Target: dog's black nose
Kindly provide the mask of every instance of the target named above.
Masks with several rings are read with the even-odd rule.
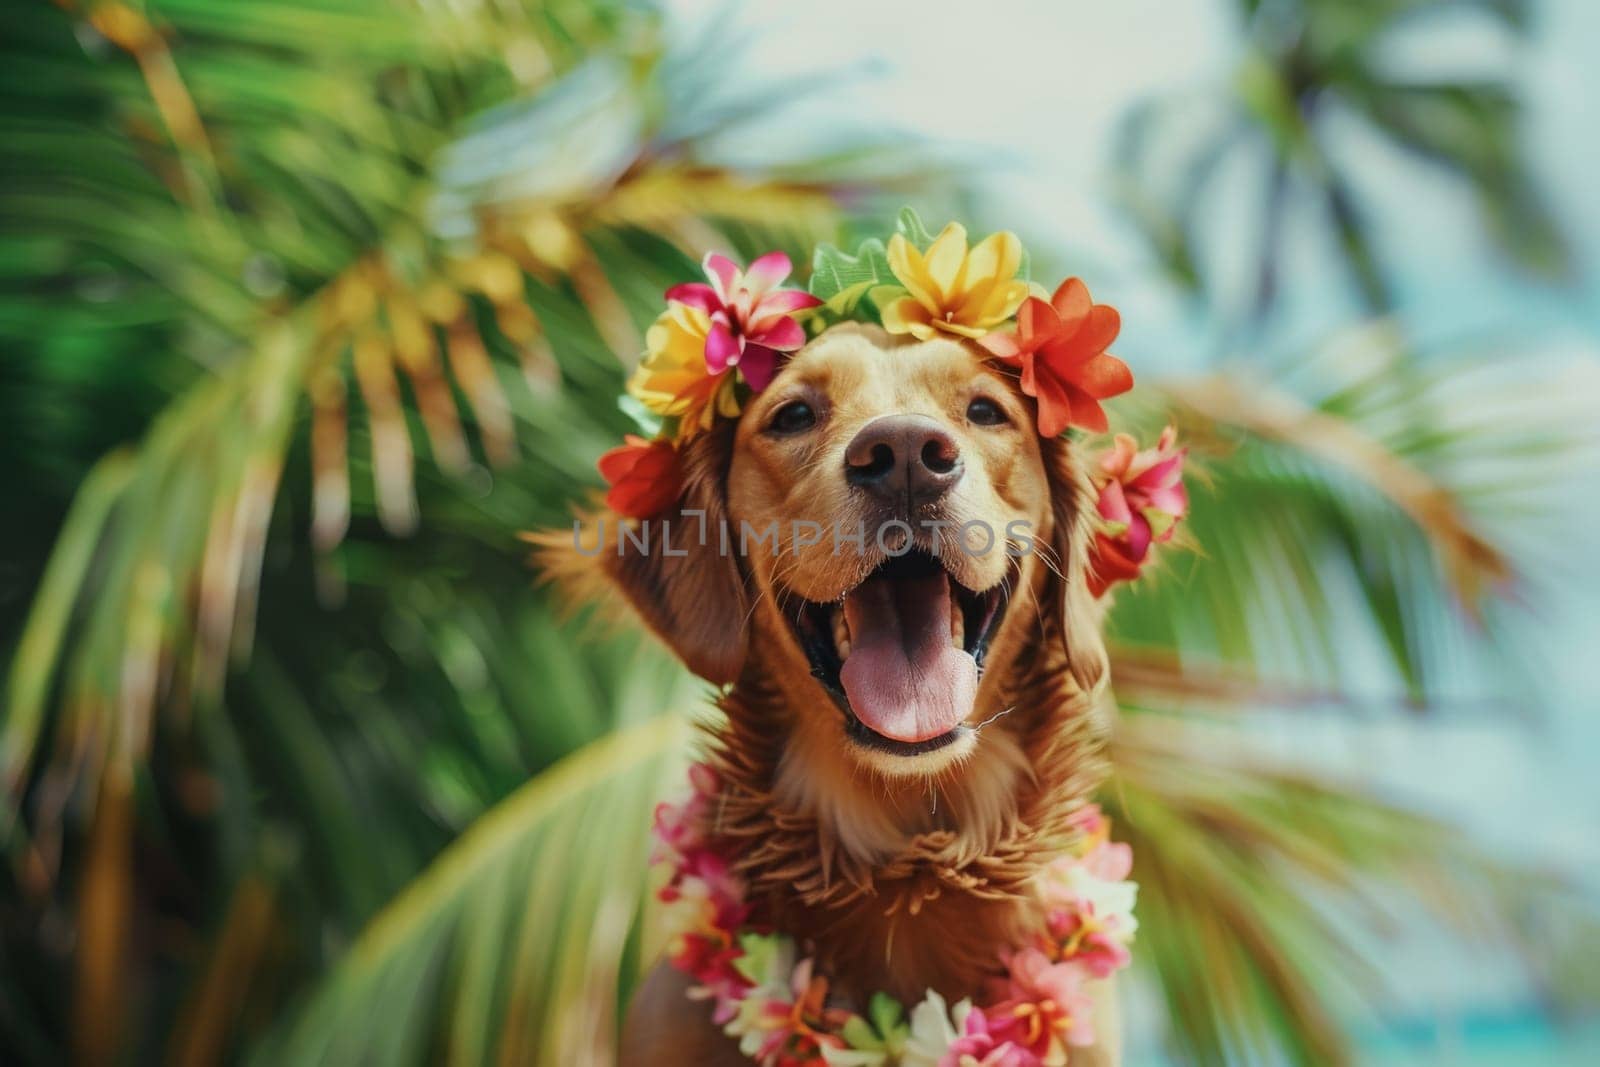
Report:
[[[931,502],[948,492],[961,477],[963,467],[958,447],[953,437],[934,419],[917,415],[886,415],[871,420],[852,439],[845,452],[847,481],[893,503],[909,500],[913,504]]]

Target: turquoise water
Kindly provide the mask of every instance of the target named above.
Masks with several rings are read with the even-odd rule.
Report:
[[[1383,1067],[1587,1067],[1600,1063],[1600,1024],[1593,1023],[1565,1030],[1555,1030],[1538,1017],[1526,1014],[1512,1017],[1480,1017],[1450,1030],[1434,1024],[1420,1024],[1394,1035],[1374,1037],[1363,1043],[1364,1062]]]

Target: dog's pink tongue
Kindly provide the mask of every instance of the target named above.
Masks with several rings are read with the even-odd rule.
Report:
[[[883,578],[869,579],[847,596],[844,606],[852,647],[839,675],[854,714],[868,727],[889,739],[910,743],[942,736],[963,721],[973,706],[977,685],[977,668],[973,656],[952,646],[950,632],[950,594],[947,576],[942,573],[923,578],[890,580]]]

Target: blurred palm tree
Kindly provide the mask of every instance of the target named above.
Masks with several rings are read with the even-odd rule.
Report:
[[[4,38],[0,355],[7,379],[4,454],[24,521],[7,524],[0,635],[12,649],[0,765],[7,791],[0,1040],[22,1061],[492,1062],[603,1063],[633,974],[654,945],[640,908],[649,806],[680,767],[688,739],[677,714],[705,695],[649,643],[563,624],[527,582],[516,531],[556,523],[593,483],[592,458],[630,425],[615,399],[659,294],[707,249],[805,251],[908,194],[949,196],[937,159],[914,143],[782,139],[788,154],[755,176],[718,163],[718,144],[768,135],[798,87],[732,77],[703,57],[740,54],[726,34],[673,42],[651,11],[618,1],[466,5],[390,0],[111,0],[15,14]],[[1361,336],[1362,359],[1315,359],[1270,388],[1226,373],[1168,384],[1120,416],[1138,426],[1175,409],[1211,471],[1191,524],[1202,553],[1116,605],[1117,679],[1130,710],[1110,799],[1141,851],[1146,944],[1173,1013],[1175,1046],[1201,1061],[1272,1047],[1306,1064],[1342,1058],[1349,1018],[1321,985],[1367,975],[1305,890],[1360,904],[1375,884],[1449,884],[1492,901],[1509,875],[1438,826],[1373,797],[1190,736],[1234,727],[1217,710],[1370,700],[1339,689],[1338,646],[1355,632],[1380,642],[1412,703],[1431,699],[1452,643],[1483,645],[1454,605],[1496,617],[1490,593],[1516,569],[1494,523],[1536,522],[1588,413],[1506,405],[1495,373],[1415,373],[1380,336]]]
[[[1567,251],[1557,226],[1524,164],[1519,142],[1519,102],[1512,84],[1514,69],[1457,75],[1408,75],[1402,48],[1438,40],[1436,32],[1476,20],[1513,44],[1529,18],[1527,0],[1235,0],[1243,25],[1244,47],[1229,83],[1213,93],[1187,91],[1146,100],[1126,114],[1118,141],[1119,187],[1171,274],[1191,287],[1210,283],[1206,225],[1220,214],[1230,219],[1227,246],[1258,239],[1258,250],[1247,258],[1255,273],[1252,316],[1262,317],[1275,301],[1289,218],[1311,205],[1332,231],[1361,301],[1370,312],[1388,312],[1395,304],[1391,277],[1382,260],[1359,192],[1358,169],[1372,158],[1350,149],[1366,133],[1460,180],[1472,191],[1494,238],[1522,265],[1549,275],[1566,269]],[[1230,200],[1237,212],[1218,207],[1219,176],[1226,173],[1228,190],[1252,189],[1253,206]]]

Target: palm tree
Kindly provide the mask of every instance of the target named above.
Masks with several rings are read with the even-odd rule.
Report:
[[[813,144],[797,175],[748,178],[717,164],[706,144],[777,116],[792,88],[745,77],[740,94],[707,79],[695,53],[738,49],[715,37],[664,50],[656,17],[628,4],[491,5],[479,11],[385,0],[256,0],[227,9],[176,0],[139,9],[116,3],[19,14],[6,36],[6,253],[7,451],[33,520],[9,531],[19,562],[4,633],[14,649],[0,761],[11,798],[4,826],[9,857],[6,1044],[53,1061],[69,1038],[87,1061],[124,1047],[202,1061],[231,1048],[328,962],[445,844],[518,785],[593,739],[686,698],[681,673],[634,638],[571,637],[530,585],[516,530],[554,523],[592,480],[592,457],[631,423],[614,405],[648,305],[709,246],[805,248],[840,231],[839,202],[866,158],[853,143]],[[864,194],[884,194],[923,166],[916,151],[880,162]]]
[[[909,192],[947,193],[923,155],[832,144],[758,178],[717,165],[714,141],[769,121],[788,87],[722,89],[698,56],[737,54],[736,41],[665,46],[654,15],[623,3],[397,4],[392,0],[164,0],[137,8],[112,1],[31,13],[5,34],[5,277],[0,281],[9,461],[26,521],[7,525],[9,582],[0,631],[12,650],[0,760],[8,795],[0,1034],[20,1058],[409,1062],[603,1062],[630,982],[655,942],[642,904],[648,807],[680,769],[700,689],[638,635],[570,626],[529,582],[515,533],[555,523],[593,486],[592,456],[629,426],[615,399],[650,310],[706,247],[805,250]],[[1346,1052],[1345,1020],[1309,983],[1359,971],[1302,890],[1358,901],[1374,882],[1445,878],[1490,895],[1507,875],[1435,824],[1334,783],[1183,740],[1222,718],[1216,708],[1356,700],[1337,686],[1327,589],[1353,582],[1413,699],[1429,696],[1441,640],[1456,640],[1452,596],[1496,613],[1485,593],[1517,564],[1488,529],[1508,449],[1557,482],[1585,413],[1529,410],[1470,427],[1446,419],[1498,384],[1367,360],[1360,375],[1245,389],[1234,374],[1171,383],[1119,416],[1138,425],[1175,409],[1212,471],[1191,523],[1200,552],[1115,609],[1118,686],[1130,710],[1109,799],[1146,857],[1145,943],[1173,1012],[1175,1045],[1201,1060],[1268,1045],[1311,1064]]]
[[[1258,235],[1252,316],[1265,316],[1278,290],[1287,219],[1310,206],[1331,229],[1360,298],[1369,312],[1390,312],[1395,302],[1389,271],[1381,260],[1355,182],[1358,157],[1348,151],[1352,129],[1370,131],[1383,141],[1463,182],[1472,190],[1493,236],[1520,264],[1545,274],[1561,272],[1568,261],[1565,244],[1518,151],[1519,105],[1510,73],[1455,77],[1409,76],[1397,69],[1389,48],[1401,39],[1421,40],[1433,25],[1476,15],[1504,37],[1514,38],[1527,21],[1525,0],[1480,0],[1451,4],[1428,0],[1237,0],[1246,45],[1227,85],[1215,93],[1185,91],[1144,101],[1125,116],[1118,142],[1119,187],[1170,273],[1192,287],[1211,282],[1207,256],[1200,248],[1202,226],[1218,214],[1219,175],[1226,171],[1237,179],[1241,165],[1262,176],[1262,196],[1249,208],[1231,200],[1248,217],[1243,239]]]

